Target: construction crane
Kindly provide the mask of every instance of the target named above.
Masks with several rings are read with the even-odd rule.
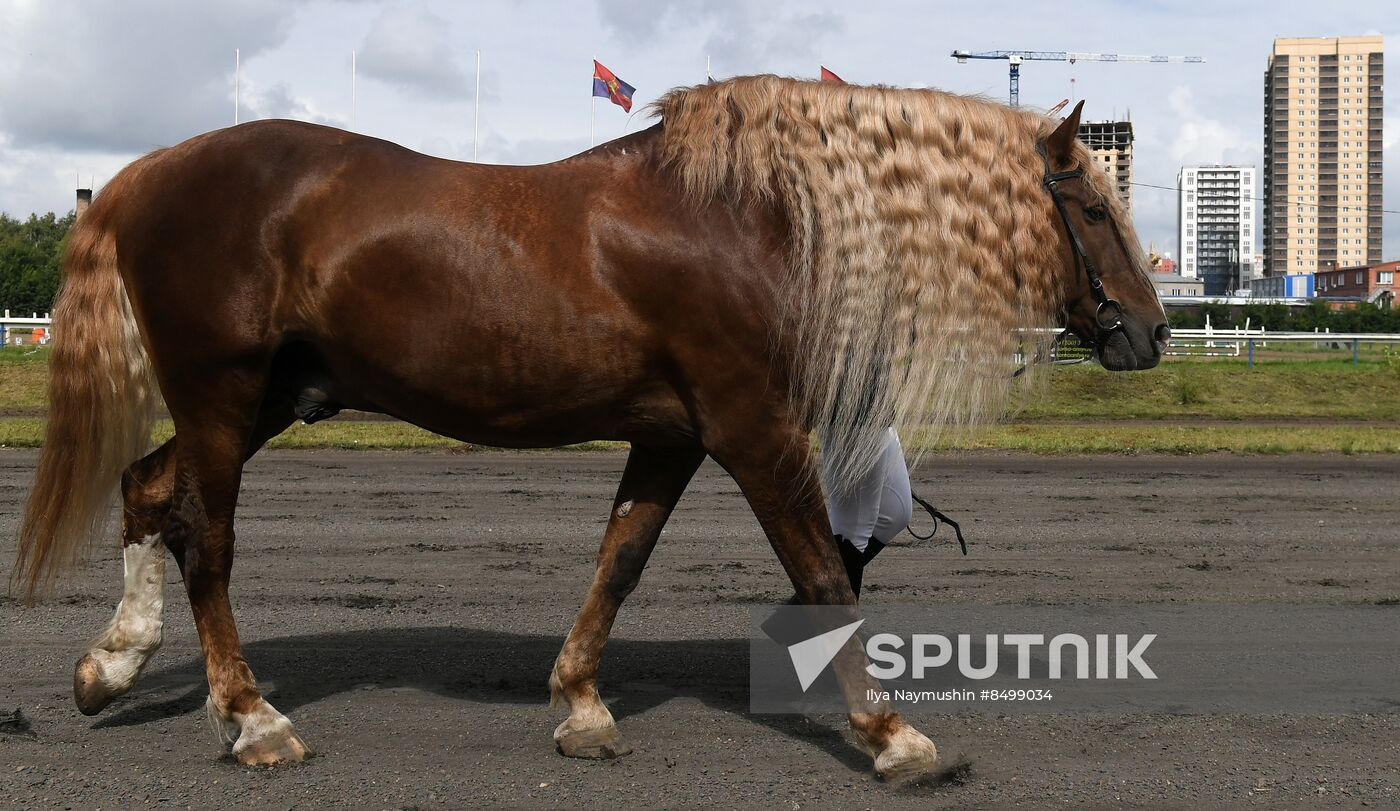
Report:
[[[955,50],[950,55],[961,64],[971,59],[992,60],[1006,60],[1009,64],[1009,104],[1013,107],[1019,107],[1019,84],[1020,66],[1025,61],[1052,61],[1074,63],[1082,61],[1138,63],[1204,63],[1204,58],[1197,56],[1145,56],[1120,54],[1082,53],[1059,51],[1001,50],[974,52]]]

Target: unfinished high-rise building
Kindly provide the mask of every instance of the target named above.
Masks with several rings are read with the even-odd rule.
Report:
[[[1130,121],[1101,121],[1082,123],[1079,128],[1079,137],[1089,149],[1096,165],[1108,175],[1126,209],[1131,213],[1132,190],[1132,157],[1133,129]]]
[[[1305,273],[1379,263],[1382,257],[1382,132],[1383,38],[1379,35],[1318,38],[1279,38],[1274,41],[1265,76],[1264,155],[1264,263],[1268,275]]]

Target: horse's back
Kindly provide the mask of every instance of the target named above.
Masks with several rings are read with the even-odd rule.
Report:
[[[645,133],[560,163],[528,167],[484,166],[431,158],[380,140],[315,125],[276,121],[252,123],[198,137],[149,159],[138,184],[125,184],[116,221],[125,277],[149,343],[185,367],[268,357],[291,345],[306,375],[330,386],[343,405],[392,413],[446,434],[465,435],[458,425],[480,426],[476,440],[545,444],[604,434],[622,436],[631,417],[683,433],[683,411],[666,370],[675,366],[671,350],[694,329],[711,330],[720,312],[737,323],[761,314],[735,311],[757,279],[736,276],[721,285],[704,278],[736,264],[734,235],[724,239],[659,177],[647,154]]]
[[[143,159],[114,180],[112,192],[101,195],[92,212],[114,231],[122,254],[123,275],[134,298],[182,302],[181,311],[203,304],[200,320],[237,315],[246,327],[250,312],[262,314],[259,332],[299,334],[341,332],[343,325],[329,323],[358,297],[391,309],[397,300],[413,298],[434,309],[459,305],[486,284],[509,281],[501,275],[550,262],[559,279],[571,269],[563,258],[579,254],[581,216],[572,222],[561,212],[586,206],[545,192],[532,167],[490,167],[435,159],[381,140],[326,127],[290,121],[259,121],[199,136]],[[564,196],[578,187],[559,183]]]

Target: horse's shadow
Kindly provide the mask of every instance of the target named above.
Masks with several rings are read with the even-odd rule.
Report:
[[[325,633],[277,638],[247,644],[246,658],[275,685],[268,697],[285,713],[337,694],[366,688],[415,687],[444,696],[487,704],[537,704],[548,700],[546,681],[563,638],[444,626]],[[855,772],[869,769],[869,757],[847,742],[837,728],[799,715],[761,715],[748,712],[748,639],[648,641],[614,639],[609,642],[599,685],[617,722],[648,711],[676,697],[692,697],[719,711],[740,715],[785,736],[823,750]],[[134,725],[201,711],[207,692],[202,658],[194,657],[147,674],[111,715],[96,722],[95,728]],[[154,695],[186,687],[190,688],[173,697],[153,700]]]

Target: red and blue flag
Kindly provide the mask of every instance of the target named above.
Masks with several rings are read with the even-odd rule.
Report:
[[[621,80],[611,71],[594,59],[593,90],[592,96],[606,98],[629,113],[632,105],[632,97],[635,91],[634,87]]]

